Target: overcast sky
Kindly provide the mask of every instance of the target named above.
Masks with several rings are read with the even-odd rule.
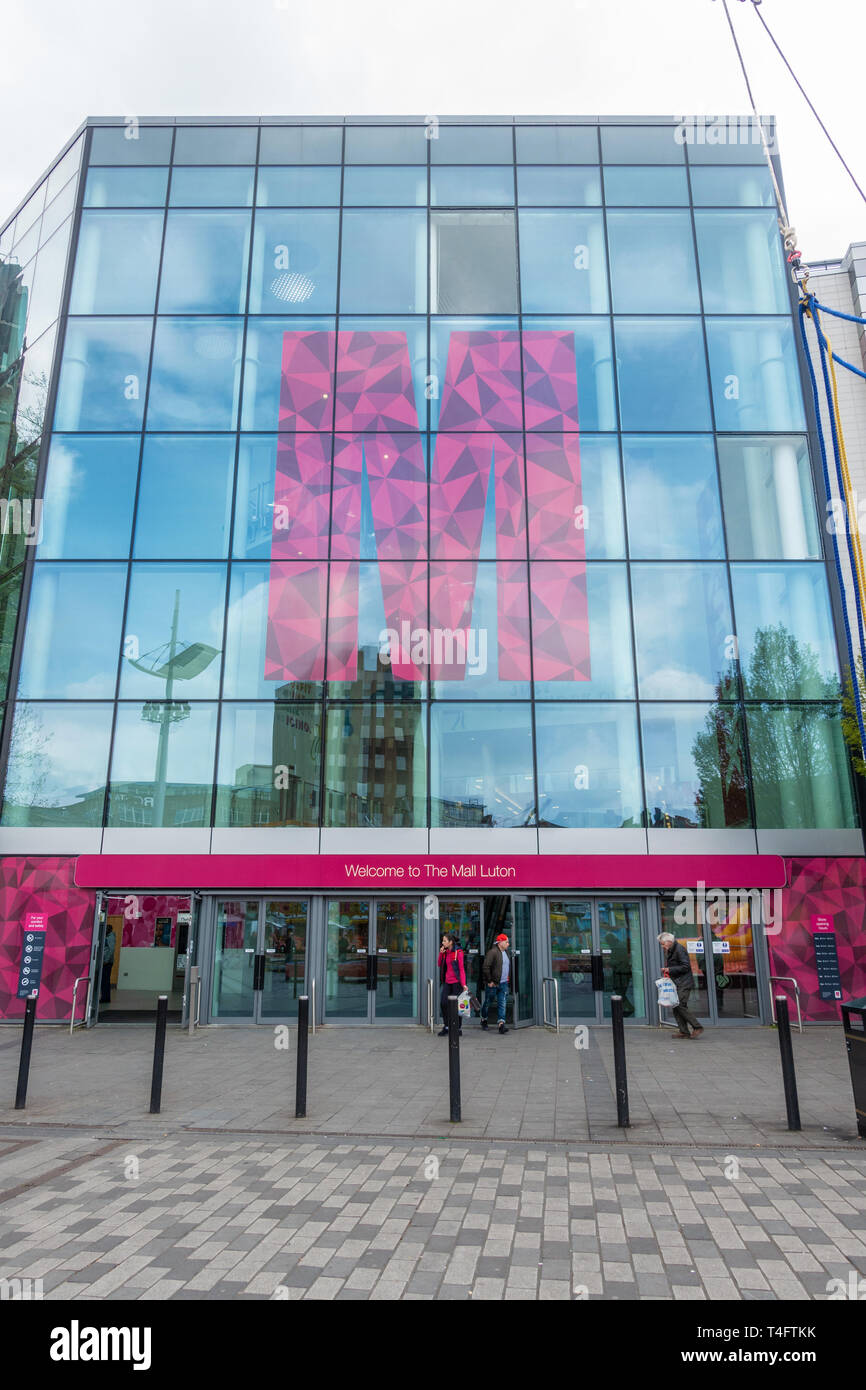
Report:
[[[747,112],[748,104],[720,0],[411,0],[136,0],[31,0],[12,11],[7,0],[0,113],[4,135],[0,187],[0,223],[4,220],[87,115],[434,114],[686,114]],[[822,135],[748,2],[729,0],[760,110],[776,114],[790,212],[805,256],[814,260],[840,256],[853,240],[866,240],[866,208]],[[866,50],[865,0],[763,0],[762,12],[863,187],[866,183],[866,138],[863,114],[863,61]]]

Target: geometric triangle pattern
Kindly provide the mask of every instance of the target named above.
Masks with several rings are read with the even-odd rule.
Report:
[[[586,570],[585,564],[561,561],[548,561],[533,564],[530,576],[533,661],[534,681],[583,681],[591,679]]]
[[[317,560],[303,562],[272,560],[270,568],[269,603],[264,679],[278,681],[315,681],[324,679],[325,659],[325,632],[328,566]]]
[[[272,559],[327,559],[330,516],[331,464],[331,433],[296,433],[278,435],[271,555]]]
[[[438,431],[518,431],[523,429],[520,338],[517,330],[494,331],[454,332],[450,336],[445,379],[442,394]]]
[[[783,928],[780,934],[767,936],[772,974],[793,976],[799,984],[803,1020],[818,1022],[841,1021],[839,1001],[820,999],[811,918],[815,915],[830,916],[835,934],[843,1000],[866,997],[866,952],[864,948],[863,925],[866,918],[866,858],[819,858],[786,860],[788,887],[782,890]]]
[[[491,469],[495,468],[496,534],[497,558],[516,559],[526,557],[525,517],[525,479],[522,434],[503,435],[489,432],[482,434],[440,433],[436,438],[433,456],[430,491],[431,552],[433,557],[445,559],[478,559]]]
[[[525,428],[529,431],[541,430],[565,432],[578,431],[578,390],[574,336],[572,330],[552,331],[531,330],[523,333],[523,365]]]
[[[74,981],[88,972],[95,914],[95,894],[77,888],[74,882],[75,858],[47,857],[0,858],[0,1019],[23,1019],[26,1000],[16,998],[25,914],[29,912],[45,913],[47,921],[44,961],[36,1011],[36,1019],[55,1020],[70,1019]],[[77,1018],[83,1017],[83,986],[79,986],[76,1008]]]
[[[341,330],[338,336],[337,357],[336,400],[334,427],[337,431],[418,431],[419,426],[407,337],[404,332],[383,330],[357,331]]]
[[[428,491],[423,439],[419,433],[391,434],[380,432],[363,436],[338,434],[335,438],[334,494],[331,555],[338,558],[358,558],[359,551],[363,469],[366,465],[375,535],[377,556],[381,559],[413,559],[427,557],[427,507]]]
[[[321,330],[305,330],[284,333],[283,339],[278,430],[283,431],[330,431],[333,422],[334,333]]]
[[[582,504],[579,436],[575,433],[538,433],[526,435],[527,488],[529,500],[530,556],[535,559],[585,559],[585,523],[590,519],[583,513]]]

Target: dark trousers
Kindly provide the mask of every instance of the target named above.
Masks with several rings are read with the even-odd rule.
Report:
[[[702,1025],[698,1019],[688,1008],[688,1003],[693,986],[692,981],[685,983],[676,982],[679,1002],[677,1006],[673,1008],[672,1013],[678,1024],[679,1030],[682,1034],[689,1036],[689,1025],[695,1029],[701,1029]]]
[[[454,982],[443,982],[440,993],[440,1003],[443,1026],[448,1026],[448,999],[450,995],[458,995],[462,992],[463,987],[458,980]],[[462,1029],[462,1017],[459,1020]]]
[[[111,974],[113,966],[113,962],[108,962],[102,964],[101,973],[101,980],[100,1003],[111,1003]]]

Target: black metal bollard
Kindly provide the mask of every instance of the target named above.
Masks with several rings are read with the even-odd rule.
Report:
[[[37,1001],[35,997],[28,997],[26,1001],[16,1094],[15,1105],[16,1110],[25,1108],[28,1084],[31,1053]]]
[[[449,1065],[450,1122],[461,1122],[461,1101],[459,1044],[460,1034],[458,1004],[458,996],[448,995],[448,1043]]]
[[[800,1118],[787,997],[783,995],[777,995],[775,1000],[777,1025],[779,1037],[782,1070],[789,1131],[800,1131],[802,1127]]]
[[[306,1116],[309,1025],[309,996],[301,996],[298,1001],[297,1050],[296,1073],[296,1092],[295,1115],[298,1119]]]
[[[618,1127],[630,1127],[623,1013],[623,998],[619,995],[611,995],[611,1012],[615,1083]]]
[[[168,996],[158,996],[155,1037],[150,1108],[151,1115],[160,1113],[166,1033]]]

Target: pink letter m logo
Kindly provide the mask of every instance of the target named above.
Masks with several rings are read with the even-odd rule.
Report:
[[[499,680],[573,681],[590,679],[584,523],[581,489],[574,337],[569,331],[540,330],[498,331],[454,332],[450,340],[435,447],[429,469],[418,417],[406,335],[395,331],[291,331],[284,334],[265,678],[274,681],[345,681],[357,678],[362,511],[371,514],[385,628],[399,634],[428,634],[428,641],[400,642],[390,661],[395,678],[408,681],[465,679],[467,640],[449,640],[471,628],[485,515],[495,514],[496,632],[488,635],[497,655]]]

